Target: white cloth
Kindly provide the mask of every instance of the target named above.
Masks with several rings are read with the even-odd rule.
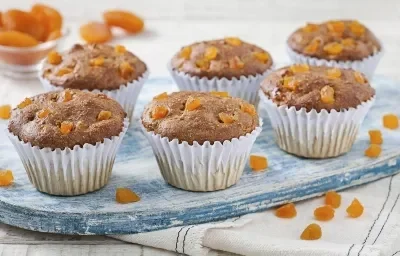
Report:
[[[400,174],[373,183],[339,192],[342,196],[342,205],[336,210],[334,219],[326,222],[315,221],[313,214],[314,209],[324,204],[324,197],[296,203],[297,215],[294,219],[282,219],[275,217],[273,209],[254,214],[250,214],[222,222],[173,228],[159,231],[132,235],[112,236],[121,240],[190,255],[213,255],[215,250],[224,251],[242,255],[254,255],[285,256],[289,255],[304,256],[400,256],[400,204],[399,200],[400,192]],[[322,239],[315,241],[304,241],[299,238],[304,228],[311,223],[318,223],[322,229]],[[346,208],[355,197],[364,205],[364,212],[362,216],[355,219],[347,217]]]

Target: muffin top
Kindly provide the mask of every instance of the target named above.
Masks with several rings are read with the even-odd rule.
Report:
[[[27,98],[14,109],[8,127],[10,132],[19,137],[20,140],[42,148],[48,147],[54,149],[59,148],[63,149],[67,147],[72,148],[76,145],[82,146],[86,143],[95,144],[113,136],[118,136],[122,130],[125,113],[119,103],[103,94],[96,94],[83,91],[68,89],[60,92],[51,92],[38,95],[31,98]]]
[[[339,112],[344,109],[355,108],[362,103],[368,101],[375,95],[375,91],[370,85],[364,75],[359,72],[349,69],[343,69],[324,67],[309,66],[306,64],[299,64],[279,69],[268,75],[261,85],[263,92],[274,102],[280,106],[294,107],[298,110],[305,108],[308,112],[314,109],[318,112],[324,109],[328,111],[334,109]]]
[[[133,81],[138,80],[147,69],[146,65],[140,59],[120,45],[114,46],[99,44],[87,44],[85,45],[75,44],[71,49],[63,53],[51,52],[48,56],[44,63],[42,76],[48,80],[52,85],[57,86],[74,89],[101,90],[112,90],[117,89],[121,86]]]
[[[348,61],[361,60],[374,54],[381,50],[381,45],[373,33],[362,24],[354,20],[333,20],[318,24],[309,23],[304,27],[297,29],[289,38],[287,42],[291,49],[298,53],[308,56],[320,59],[343,61]]]
[[[240,76],[247,76],[261,74],[268,70],[272,65],[272,59],[269,53],[259,47],[240,40],[239,38],[232,37],[223,39],[199,42],[184,47],[172,58],[171,65],[174,70],[181,71],[192,76],[201,77],[213,78],[213,77],[230,79],[235,78],[240,78]]]
[[[217,141],[223,142],[234,138],[238,138],[252,132],[259,124],[258,116],[254,106],[239,98],[232,98],[225,92],[191,92],[183,91],[181,92],[175,92],[171,94],[163,93],[155,97],[146,107],[142,115],[142,123],[146,129],[169,139],[170,140],[177,139],[181,142],[185,141],[192,145],[196,140],[200,145],[209,140],[212,144]]]

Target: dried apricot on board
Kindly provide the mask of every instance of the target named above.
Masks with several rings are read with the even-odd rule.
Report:
[[[33,5],[31,9],[31,13],[39,19],[44,25],[46,29],[46,36],[47,38],[50,34],[50,33],[57,30],[60,31],[62,27],[63,21],[63,19],[59,11],[49,6],[42,4],[37,4]]]
[[[294,218],[297,214],[297,212],[294,204],[293,203],[289,203],[287,204],[282,206],[277,209],[276,208],[275,214],[277,217],[282,218]]]
[[[50,41],[55,40],[61,37],[62,35],[61,30],[55,30],[53,31],[47,36],[46,41]]]
[[[117,188],[116,191],[116,200],[118,203],[125,204],[129,203],[136,202],[140,201],[140,197],[135,193],[131,190],[127,188]]]
[[[334,216],[335,211],[334,210],[330,205],[324,205],[326,206],[319,207],[314,210],[314,216],[317,220],[322,221],[326,221],[331,220]]]
[[[136,33],[142,31],[144,26],[144,23],[142,19],[131,12],[127,11],[119,10],[108,10],[110,11],[105,11],[103,14],[103,18],[106,24],[110,26],[120,27],[121,28],[131,33]]]
[[[370,139],[370,143],[373,144],[377,144],[379,145],[383,143],[383,141],[382,134],[380,130],[370,130],[369,133]]]
[[[38,45],[39,43],[36,39],[29,35],[21,32],[15,31],[4,31],[0,32],[0,45],[6,46],[21,47],[32,47]]]
[[[0,186],[7,186],[11,185],[14,179],[13,174],[11,170],[0,170]]]
[[[0,118],[3,119],[9,119],[11,116],[11,106],[9,105],[4,105],[0,106]]]
[[[325,196],[325,204],[328,205],[332,206],[334,208],[339,208],[341,204],[341,195],[337,193],[334,191],[328,191]]]
[[[266,169],[268,166],[268,161],[266,157],[262,156],[254,155],[250,155],[250,161],[249,161],[251,169],[254,171],[258,171]]]
[[[30,35],[37,40],[40,41],[45,37],[45,27],[39,21],[35,16],[28,12],[23,11],[15,9],[11,9],[4,13],[2,16],[3,27],[9,31],[18,31]]]
[[[317,240],[321,238],[322,236],[322,232],[321,228],[318,224],[314,223],[311,224],[305,228],[300,237],[303,240]]]
[[[399,119],[396,115],[392,114],[387,114],[383,116],[383,124],[385,128],[392,129],[397,129],[399,126]]]
[[[379,156],[381,154],[382,150],[380,145],[375,144],[371,144],[365,151],[365,155],[371,158],[375,158]]]
[[[112,39],[112,34],[110,28],[105,24],[98,22],[90,22],[86,24],[85,24],[80,27],[80,34],[83,40],[84,40],[88,43],[104,43]]]
[[[353,218],[357,218],[363,214],[364,208],[362,204],[355,198],[347,209],[348,210],[346,210],[349,216]]]

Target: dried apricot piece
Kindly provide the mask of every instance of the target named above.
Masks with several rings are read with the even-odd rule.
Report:
[[[293,203],[289,203],[287,204],[282,206],[276,209],[275,214],[277,217],[282,218],[294,218],[297,214],[297,212],[294,204]]]
[[[335,42],[330,43],[326,44],[323,48],[324,51],[331,55],[336,55],[340,54],[343,50],[343,45],[339,43]]]
[[[243,103],[241,104],[240,105],[241,111],[242,111],[251,115],[251,116],[255,116],[257,113],[254,105],[253,105],[249,103]]]
[[[357,198],[354,198],[354,199],[350,205],[346,210],[349,216],[353,218],[357,218],[361,216],[363,214],[364,208],[362,204],[361,204]]]
[[[6,46],[21,47],[32,47],[38,45],[39,43],[36,39],[29,35],[21,32],[15,31],[4,31],[0,32],[0,45]]]
[[[223,97],[229,97],[229,93],[224,91],[211,91],[210,94],[214,96]]]
[[[192,111],[200,107],[201,105],[201,103],[200,99],[196,98],[194,98],[190,96],[187,100],[185,106],[185,110],[190,111]]]
[[[325,196],[325,204],[332,206],[334,208],[339,208],[341,204],[341,195],[337,193],[334,191],[328,191]]]
[[[73,70],[70,68],[61,68],[57,71],[56,76],[62,76],[68,74],[70,74]]]
[[[122,78],[123,77],[125,79],[129,79],[131,77],[135,70],[134,69],[131,65],[130,63],[125,61],[126,62],[122,62],[119,66],[119,72]]]
[[[392,129],[397,129],[399,126],[399,119],[396,115],[392,114],[387,114],[383,116],[383,125],[385,128]]]
[[[190,59],[191,54],[192,52],[192,48],[189,46],[185,47],[183,47],[179,54],[179,57],[182,58],[186,59],[186,60]]]
[[[61,30],[55,30],[53,31],[47,36],[46,41],[50,41],[55,40],[61,37],[62,35],[62,34]]]
[[[167,92],[164,92],[158,95],[153,98],[155,100],[163,100],[168,98],[168,96]]]
[[[327,77],[331,79],[337,79],[341,77],[342,73],[340,69],[336,68],[331,68],[333,69],[328,69],[326,73]]]
[[[124,54],[126,51],[126,47],[122,45],[117,45],[114,47],[114,51],[119,54]]]
[[[340,21],[330,21],[332,22],[328,22],[327,27],[329,31],[340,36],[342,35],[345,29],[345,25],[344,22]]]
[[[144,23],[142,19],[136,15],[131,12],[120,10],[108,10],[110,11],[105,11],[103,14],[103,18],[105,22],[108,26],[112,26],[119,27],[131,33],[136,33],[142,31],[144,27]]]
[[[215,46],[211,46],[207,48],[206,49],[204,54],[204,58],[208,61],[215,60],[218,55],[218,48],[215,47]]]
[[[236,115],[233,115],[225,113],[219,113],[219,115],[218,115],[220,120],[225,124],[230,124],[239,119],[238,118]]]
[[[375,144],[371,144],[365,151],[365,156],[372,158],[380,157],[378,156],[380,155],[382,150],[380,145]]]
[[[42,4],[36,4],[31,7],[31,12],[34,16],[38,16],[45,17],[42,20],[46,26],[47,34],[57,30],[60,31],[62,27],[63,21],[63,19],[60,13],[55,9],[49,6]]]
[[[63,121],[60,126],[60,132],[64,135],[68,134],[72,131],[73,127],[73,123],[68,121]]]
[[[13,174],[11,170],[0,170],[0,186],[8,186],[12,184],[14,180]]]
[[[299,73],[308,72],[309,70],[309,65],[307,64],[295,64],[291,66],[290,65],[290,70],[294,73]]]
[[[313,223],[308,226],[307,226],[300,236],[301,240],[317,240],[321,238],[322,236],[322,232],[321,228],[318,224],[314,223]]]
[[[116,194],[115,198],[118,203],[123,204],[131,203],[140,201],[140,197],[135,193],[131,190],[127,188],[117,188],[116,190]]]
[[[365,32],[365,27],[357,21],[354,21],[350,23],[349,26],[350,29],[353,34],[359,37],[363,36]]]
[[[239,46],[243,43],[242,42],[238,37],[227,37],[223,40],[229,45],[234,46]]]
[[[307,54],[315,54],[317,52],[321,45],[321,39],[317,38],[315,38],[304,48],[304,52]]]
[[[47,108],[40,110],[37,114],[38,117],[41,118],[45,118],[52,112]]]
[[[253,171],[260,171],[266,169],[268,166],[268,161],[266,157],[257,155],[250,155],[250,159],[249,162],[250,166]]]
[[[97,117],[98,122],[99,121],[108,120],[110,119],[112,115],[111,111],[107,111],[101,110]]]
[[[197,59],[195,63],[198,68],[206,70],[209,68],[210,64],[211,63],[207,60],[201,59],[198,60]]]
[[[168,112],[169,112],[167,107],[161,106],[156,106],[152,111],[152,118],[156,120],[161,119],[167,116]]]
[[[3,119],[9,119],[11,116],[11,105],[3,105],[1,106],[0,107],[0,118]]]
[[[295,91],[299,85],[299,80],[298,80],[291,76],[286,76],[284,77],[283,78],[283,87],[292,91]]]
[[[104,57],[103,56],[99,56],[99,57],[94,58],[90,60],[90,65],[93,66],[98,67],[103,65],[105,61]]]
[[[344,40],[343,38],[341,42],[343,46],[351,47],[355,45],[355,42],[353,38],[345,38]]]
[[[105,24],[98,22],[90,22],[86,24],[85,24],[80,27],[80,34],[83,40],[84,40],[88,43],[104,43],[112,39],[112,34],[110,28]]]
[[[333,208],[329,205],[324,205],[326,206],[319,207],[314,210],[314,216],[317,220],[322,221],[326,221],[331,220],[334,216],[335,212]]]
[[[55,51],[52,51],[48,53],[47,58],[48,63],[53,65],[57,65],[61,63],[62,61],[62,57],[59,53]]]
[[[40,23],[38,19],[33,15],[31,13],[15,9],[11,9],[3,13],[2,17],[3,27],[8,31],[18,31],[30,35],[38,41],[42,40],[48,35],[45,35],[45,29],[44,25]]]
[[[229,62],[229,67],[233,69],[242,69],[244,66],[245,65],[243,61],[237,56],[233,57],[235,58],[229,59],[228,64]]]
[[[63,102],[67,102],[71,100],[72,100],[73,97],[73,93],[68,89],[66,89],[63,93]]]
[[[78,121],[76,125],[76,129],[81,130],[83,130],[89,128],[89,125],[88,125],[82,121]]]
[[[377,144],[379,145],[383,143],[383,141],[382,134],[380,130],[370,130],[369,133],[370,139],[370,143],[373,144]]]
[[[320,91],[321,102],[322,102],[326,104],[331,104],[335,102],[334,91],[334,89],[330,86],[324,86]]]
[[[308,33],[312,32],[316,32],[319,28],[320,27],[316,24],[311,23],[307,23],[306,26],[305,25],[302,29],[303,31]]]
[[[25,98],[21,103],[16,106],[20,109],[26,108],[25,107],[30,105],[31,103],[32,105],[32,100],[29,98]]]
[[[269,54],[268,54],[265,52],[253,52],[253,56],[259,61],[265,64],[268,63],[268,62],[270,58]]]
[[[358,72],[359,71],[354,71],[354,75],[355,79],[358,83],[364,84],[366,81],[366,80],[362,73]]]

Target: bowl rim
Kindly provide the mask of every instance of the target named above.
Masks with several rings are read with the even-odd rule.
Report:
[[[32,47],[22,47],[8,46],[0,45],[0,51],[9,52],[22,53],[37,52],[35,51],[45,50],[52,47],[56,46],[59,42],[60,41],[64,40],[69,34],[70,33],[70,29],[68,27],[64,27],[62,30],[62,36],[54,40],[44,42]]]

